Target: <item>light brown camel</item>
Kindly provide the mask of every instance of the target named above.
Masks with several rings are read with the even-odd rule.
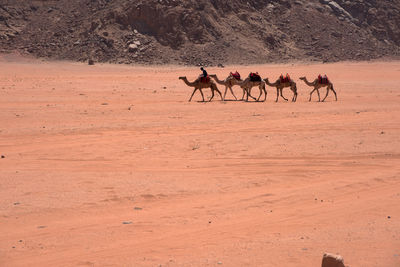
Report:
[[[317,101],[321,102],[320,97],[319,89],[325,87],[327,87],[327,90],[326,95],[322,101],[323,103],[327,96],[328,96],[329,90],[332,90],[335,96],[336,102],[337,100],[337,95],[333,87],[333,85],[328,79],[328,82],[326,83],[321,83],[319,79],[317,77],[313,82],[309,82],[306,77],[300,77],[299,79],[304,81],[307,85],[314,88],[310,93],[309,101],[311,101],[312,93],[315,91],[317,91],[318,96],[319,100]]]
[[[290,87],[291,90],[294,94],[292,100],[292,102],[296,102],[297,98],[297,88],[296,84],[293,80],[289,78],[289,81],[285,82],[282,82],[280,78],[273,83],[270,83],[268,79],[269,78],[264,79],[264,80],[266,84],[272,87],[276,87],[277,91],[277,95],[275,103],[276,101],[277,103],[279,95],[286,101],[288,101],[288,99],[283,96],[282,92],[283,88],[288,87]]]
[[[189,100],[189,102],[190,102],[195,92],[198,90],[200,91],[202,98],[203,103],[205,101],[204,96],[202,90],[204,88],[211,88],[212,95],[210,99],[208,100],[210,101],[213,99],[214,95],[214,91],[217,91],[219,94],[221,98],[221,100],[223,100],[221,92],[218,89],[216,84],[215,84],[210,78],[208,82],[201,82],[199,77],[193,82],[189,82],[185,76],[181,77],[178,78],[182,80],[189,86],[192,87],[194,87],[194,90]]]
[[[223,98],[225,100],[226,95],[228,88],[234,97],[236,101],[237,99],[232,89],[233,86],[236,85],[240,85],[238,84],[244,80],[239,79],[239,80],[234,77],[233,76],[231,72],[228,77],[224,80],[219,80],[217,76],[218,75],[212,74],[208,75],[213,78],[217,83],[221,85],[225,85],[225,90]],[[242,88],[243,89],[243,93],[242,100],[243,100],[245,92],[244,90],[246,89]]]
[[[246,92],[246,101],[248,101],[248,97],[250,96],[252,98],[258,102],[262,94],[263,91],[265,95],[263,102],[264,101],[265,101],[267,96],[267,92],[265,87],[265,83],[262,79],[259,81],[251,81],[250,74],[249,75],[243,82],[239,82],[238,85],[240,85],[244,90],[243,95],[243,99]],[[260,93],[259,97],[256,99],[252,96],[251,95],[251,91],[253,87],[257,87],[258,85],[260,92]]]

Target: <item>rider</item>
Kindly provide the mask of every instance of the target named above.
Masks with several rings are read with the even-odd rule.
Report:
[[[202,67],[199,69],[203,72],[202,76],[203,74],[203,77],[207,77],[208,75],[207,71]]]

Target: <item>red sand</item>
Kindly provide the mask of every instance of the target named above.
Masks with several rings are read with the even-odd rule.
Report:
[[[192,91],[177,76],[186,75],[191,81],[201,72],[196,68],[170,67],[141,67],[102,65],[90,66],[76,63],[60,62],[14,61],[2,55],[0,62],[0,154],[5,156],[0,160],[0,266],[293,266],[320,266],[324,252],[339,253],[349,266],[400,266],[400,62],[236,66],[223,69],[209,68],[208,73],[217,73],[220,78],[237,69],[243,77],[253,70],[273,80],[286,71],[297,81],[299,93],[297,102],[275,102],[275,88],[267,87],[268,97],[265,103],[223,102],[199,103],[200,95],[196,94],[192,103],[187,102]],[[327,73],[338,94],[338,103],[330,93],[325,104],[307,100],[311,89],[297,78],[304,75],[311,79],[320,73]],[[292,92],[285,88],[284,93],[291,100]],[[233,87],[237,96],[241,96],[240,87]]]

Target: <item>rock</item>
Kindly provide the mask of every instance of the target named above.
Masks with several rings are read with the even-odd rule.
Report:
[[[221,63],[220,62],[217,66],[220,68],[224,68],[225,66]]]
[[[94,65],[94,61],[91,59],[88,60],[88,65]]]
[[[379,11],[375,8],[371,8],[368,10],[368,14],[372,16],[376,16],[378,12]]]
[[[123,222],[121,223],[123,224],[132,224],[132,221],[125,221]]]
[[[134,43],[130,44],[129,43],[128,50],[130,52],[136,52],[138,49],[138,45]]]
[[[338,255],[336,255],[328,253],[324,253],[322,263],[322,267],[345,267],[344,262],[342,256]]]
[[[5,158],[5,156],[3,155],[1,155],[1,158]]]

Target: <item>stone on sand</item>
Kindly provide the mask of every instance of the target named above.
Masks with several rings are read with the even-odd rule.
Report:
[[[324,253],[322,263],[322,267],[345,267],[344,262],[342,256],[329,253]]]

